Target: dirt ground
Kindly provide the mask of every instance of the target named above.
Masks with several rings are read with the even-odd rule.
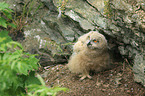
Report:
[[[44,67],[43,71],[41,72],[41,76],[43,77],[46,82],[46,85],[50,87],[54,87],[57,86],[69,88],[69,91],[65,92],[60,92],[56,95],[59,96],[145,96],[145,89],[142,85],[135,82],[134,83],[133,76],[133,75],[131,67],[129,65],[120,63],[119,66],[117,63],[116,67],[106,71],[93,74],[91,74],[92,78],[91,80],[87,78],[85,80],[81,81],[79,81],[80,77],[76,74],[72,74],[68,69],[66,65],[62,65],[50,66]]]

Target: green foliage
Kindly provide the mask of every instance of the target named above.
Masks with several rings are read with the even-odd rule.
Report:
[[[58,17],[59,19],[62,15],[63,17],[65,16],[61,13],[65,13],[63,12],[65,11],[68,0],[58,0],[57,5],[58,3],[57,9],[58,7],[58,12],[59,12]]]
[[[21,44],[18,43],[13,41],[8,35],[8,31],[3,30],[3,31],[0,32],[0,44],[1,48],[0,46],[0,52],[6,52],[8,48],[11,49],[9,48],[13,48],[13,49],[17,47],[21,48],[22,50],[22,48]]]
[[[39,74],[38,76],[37,74],[37,78],[40,80],[41,84],[41,85],[36,84],[32,84],[27,86],[28,94],[28,96],[48,96],[49,95],[54,96],[58,93],[56,92],[62,91],[66,91],[69,89],[65,88],[56,87],[52,88],[48,88],[45,84],[45,83]]]
[[[29,77],[30,76],[29,74],[30,71],[34,71],[33,70],[38,68],[37,61],[38,63],[38,59],[35,58],[36,55],[34,55],[27,53],[23,52],[22,45],[16,42],[11,40],[12,39],[8,36],[8,32],[6,31],[1,31],[0,34],[0,77],[3,77],[0,80],[0,86],[1,86],[0,90],[0,94],[4,96],[7,95],[18,94],[24,91],[25,87],[24,85],[26,84],[25,82]],[[35,78],[35,74],[33,77],[34,78]],[[31,76],[32,78],[32,74]]]
[[[60,91],[65,91],[69,89],[65,88],[55,87],[53,88],[48,88],[43,80],[40,76],[41,75],[37,75],[37,79],[35,76],[35,71],[38,67],[37,62],[38,64],[38,59],[35,58],[36,55],[34,55],[27,53],[23,52],[23,48],[22,48],[21,44],[18,43],[14,41],[8,36],[8,32],[6,31],[1,31],[0,34],[0,72],[0,77],[2,77],[0,80],[0,87],[1,85],[0,91],[0,95],[4,96],[7,95],[16,95],[23,94],[24,96],[24,93],[28,95],[29,96],[45,96],[50,95],[54,96]],[[25,93],[25,88],[27,88],[27,92],[29,93]]]
[[[17,32],[21,32],[25,25],[28,25],[28,22],[26,21],[31,21],[40,7],[42,6],[42,3],[38,4],[37,6],[37,8],[35,3],[36,1],[34,0],[26,0],[29,1],[25,3],[23,7],[23,8],[22,12],[23,11],[21,15],[17,16],[17,13],[15,13],[15,17],[13,16],[12,15],[13,9],[12,11],[9,7],[10,5],[4,2],[0,2],[0,26],[4,27],[5,28],[9,28],[6,30],[9,30],[9,33],[12,34],[14,35],[12,36],[18,36],[16,35],[20,33]],[[35,6],[36,8],[34,8]],[[31,14],[32,13],[34,14]]]
[[[56,7],[61,7],[61,10],[64,11],[67,3],[69,1],[67,0],[60,0],[57,2],[58,6]]]
[[[106,17],[111,18],[113,16],[112,11],[112,9],[110,5],[110,0],[106,0],[105,2],[104,0],[104,6],[105,4],[104,11],[104,15],[106,15]]]
[[[42,5],[42,3],[40,3],[36,4],[36,0],[24,0],[26,1],[23,7],[22,12],[21,14],[17,16],[17,13],[15,13],[15,18],[14,16],[13,22],[16,26],[17,25],[16,29],[12,28],[10,31],[10,33],[15,35],[16,36],[18,35],[16,34],[20,34],[17,32],[22,32],[22,29],[27,25],[33,20],[34,16],[36,16],[36,14],[38,10]]]
[[[41,95],[39,96],[50,95],[56,95],[57,92],[62,90],[64,91],[67,89],[65,88],[58,88],[60,87],[54,88],[47,88],[43,80],[38,74],[37,78],[38,77],[37,79],[35,75],[35,70],[39,69],[38,68],[38,62],[39,60],[35,57],[38,55],[34,54],[30,54],[23,51],[23,48],[21,44],[12,40],[9,36],[8,34],[9,32],[5,30],[1,30],[0,33],[0,78],[0,96],[14,96],[21,95],[26,96],[24,95],[31,96],[36,96]],[[0,5],[0,16],[4,15],[4,17],[0,17],[0,21],[1,27],[7,28],[7,25],[11,25],[11,27],[15,27],[13,25],[15,24],[11,23],[8,22],[10,22],[9,19],[12,19],[12,15],[11,14],[12,10],[8,8],[10,6],[4,2],[1,2]],[[27,91],[26,89],[26,85],[28,89]],[[45,91],[42,91],[43,90]]]
[[[38,10],[42,6],[42,3],[41,2],[37,5],[35,0],[31,0],[30,1],[24,4],[24,6],[23,6],[23,13],[22,14],[21,17],[25,18],[28,17],[29,14],[31,14],[31,17],[33,17],[36,13]],[[36,7],[35,9],[32,8]],[[33,14],[31,14],[32,12]],[[36,6],[37,6],[37,7]]]
[[[16,28],[16,25],[12,23],[10,23],[7,21],[12,20],[12,17],[11,12],[13,12],[9,7],[9,5],[8,4],[4,2],[0,2],[0,26],[3,26],[1,27],[7,28],[8,24],[9,25],[14,28]]]
[[[15,95],[22,93],[20,92],[25,92],[25,85],[29,83],[28,82],[30,77],[31,76],[31,78],[35,78],[35,75],[31,75],[30,76],[31,71],[38,68],[37,61],[38,63],[38,59],[35,58],[36,55],[32,55],[28,53],[23,52],[23,48],[22,48],[21,44],[18,43],[12,40],[8,35],[9,32],[5,30],[1,30],[3,31],[0,31],[0,75],[1,79],[0,80],[0,87],[1,85],[0,92],[0,96]],[[9,6],[7,3],[3,2],[1,2],[0,5],[0,25],[2,27],[7,28],[8,25],[10,25],[13,27],[15,27],[13,23],[10,23],[10,20],[12,20],[12,17],[11,12],[13,12],[12,10],[8,8]]]

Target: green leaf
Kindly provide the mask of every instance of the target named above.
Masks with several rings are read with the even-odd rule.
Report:
[[[1,51],[5,52],[6,50],[2,45],[0,48],[0,52]]]
[[[12,19],[12,17],[11,13],[7,11],[3,11],[4,14],[7,18]]]
[[[41,85],[41,84],[38,78],[36,78],[35,73],[35,71],[31,71],[29,74],[27,79],[25,83],[27,85],[36,84]]]
[[[16,49],[14,48],[19,49],[23,50],[23,48],[21,44],[17,42],[13,41],[12,40],[10,36],[8,35],[8,31],[4,31],[6,30],[0,32],[0,50],[5,52],[8,48],[11,49]]]
[[[7,28],[7,21],[2,17],[0,17],[0,26]]]
[[[26,64],[21,61],[18,61],[17,64],[16,68],[17,66],[18,69],[18,73],[23,74],[27,76],[28,74],[28,66],[26,66]]]
[[[21,50],[16,50],[16,51],[10,54],[9,55],[8,60],[12,62],[14,60],[19,60],[19,58],[21,55],[22,54],[17,52]]]
[[[12,41],[11,37],[8,35],[9,32],[5,30],[1,30],[3,31],[0,31],[0,38],[7,38],[9,40],[7,41]]]
[[[20,73],[21,73],[21,62],[17,62],[17,67]]]
[[[15,67],[18,61],[19,60],[13,60],[11,66],[12,71]]]
[[[37,95],[41,96],[45,96],[49,95],[56,96],[57,92],[62,91],[66,91],[69,89],[65,88],[56,87],[54,88],[48,88],[45,84],[44,80],[42,78],[38,73],[37,76],[37,77],[40,81],[42,85],[34,84],[29,85],[27,86],[28,94],[31,94],[27,96],[39,96]]]
[[[19,43],[14,41],[10,41],[12,42],[9,42],[9,44],[14,45],[13,48],[19,47],[19,48],[23,49],[22,45]],[[23,51],[21,50],[20,50],[18,51]]]
[[[3,60],[8,60],[11,55],[11,53],[5,53],[3,56]]]
[[[56,92],[61,91],[68,91],[68,88],[60,87],[55,87],[51,89],[54,89],[52,90]]]
[[[4,2],[0,2],[0,10],[3,10],[8,8],[9,6],[10,5]]]
[[[3,46],[4,49],[6,45],[6,43],[11,42],[12,40],[11,37],[8,35],[8,31],[4,30],[3,31],[0,31],[0,39],[3,39],[3,41],[2,42],[0,42],[0,47],[2,47]],[[4,39],[3,39],[4,38]]]
[[[37,77],[40,81],[43,87],[44,85],[45,87],[45,83],[41,76],[38,74],[37,73]]]
[[[7,39],[5,38],[1,38],[0,36],[0,42],[2,42]]]
[[[13,28],[16,28],[18,26],[12,23],[9,23],[7,24]]]

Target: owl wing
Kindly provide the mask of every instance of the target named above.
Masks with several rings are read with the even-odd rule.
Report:
[[[79,53],[82,49],[83,51],[84,45],[85,44],[81,41],[79,41],[75,43],[73,47],[73,52],[75,53]]]

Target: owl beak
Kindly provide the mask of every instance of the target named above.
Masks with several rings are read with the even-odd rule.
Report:
[[[88,42],[87,44],[88,48],[91,44],[91,42]]]

